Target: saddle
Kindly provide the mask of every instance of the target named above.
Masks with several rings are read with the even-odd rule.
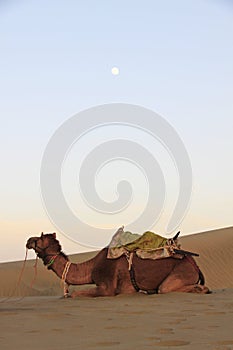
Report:
[[[116,259],[123,255],[129,256],[131,253],[135,252],[137,256],[143,259],[151,259],[153,260],[166,258],[171,257],[178,259],[182,259],[185,255],[189,255],[198,256],[198,254],[186,251],[180,249],[180,245],[178,242],[179,231],[173,238],[168,239],[152,232],[151,231],[147,231],[141,235],[132,233],[128,231],[124,232],[124,228],[122,225],[117,231],[114,235],[108,247],[107,259]]]

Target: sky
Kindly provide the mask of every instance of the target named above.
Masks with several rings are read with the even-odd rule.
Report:
[[[232,161],[233,93],[233,6],[231,1],[204,0],[106,1],[68,1],[0,0],[0,154],[1,158],[0,185],[0,261],[23,260],[25,252],[25,243],[28,237],[44,232],[57,232],[63,248],[67,254],[91,250],[90,246],[71,240],[68,233],[63,234],[49,218],[41,197],[40,182],[41,161],[48,142],[56,130],[72,116],[90,107],[113,103],[124,103],[142,106],[158,113],[172,126],[183,141],[191,162],[193,175],[193,190],[189,209],[179,227],[184,235],[232,225],[233,199],[233,165]],[[176,173],[169,157],[158,142],[154,145],[152,139],[136,130],[121,126],[100,129],[75,145],[67,157],[63,180],[64,192],[73,211],[89,224],[101,228],[103,224],[111,227],[113,231],[140,212],[144,200],[146,189],[141,172],[135,175],[135,194],[132,210],[111,217],[87,209],[76,187],[77,183],[78,161],[96,144],[119,137],[135,140],[149,148],[156,148],[156,156],[166,170],[165,178],[168,188],[164,213],[152,229],[159,234],[163,233],[177,193],[174,184]],[[121,173],[115,169],[124,168],[124,176],[135,174],[128,164],[112,164],[113,168],[103,167],[102,178],[95,178],[99,194],[108,201],[112,201],[114,182],[120,181]],[[120,74],[116,76],[111,73],[112,67],[118,67]]]

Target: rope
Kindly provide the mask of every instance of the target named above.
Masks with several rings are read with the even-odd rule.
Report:
[[[63,282],[63,290],[64,296],[67,296],[68,294],[68,288],[67,288],[68,286],[66,282],[66,278],[70,267],[71,263],[70,261],[67,261],[64,269],[62,274],[61,283]]]
[[[37,255],[36,260],[34,266],[33,265],[34,271],[34,275],[33,279],[30,284],[30,290],[31,290],[35,282],[37,275],[37,269],[38,261],[38,257]]]
[[[7,301],[12,298],[15,294],[21,283],[22,279],[26,264],[28,252],[28,250],[26,247],[25,259],[24,257],[23,265],[20,272],[17,282],[15,286],[15,287],[10,295],[10,296],[7,297],[0,301],[0,303],[3,303]],[[36,257],[36,260],[34,266],[33,266],[35,270],[33,279],[30,284],[30,290],[31,290],[36,279],[37,275],[37,267],[38,257]],[[14,302],[18,302],[22,300],[25,296],[22,296],[22,297],[14,301]]]
[[[20,284],[22,279],[23,273],[25,269],[26,263],[28,252],[28,248],[26,248],[26,251],[24,260],[22,268],[17,282],[15,290],[17,289],[17,288]]]
[[[16,291],[20,285],[24,271],[25,269],[28,252],[28,250],[26,247],[25,259],[24,257],[23,265],[20,272],[17,282],[15,286],[15,287],[10,295],[10,296],[7,297],[3,299],[0,303],[6,302],[6,301],[10,299],[14,296]]]

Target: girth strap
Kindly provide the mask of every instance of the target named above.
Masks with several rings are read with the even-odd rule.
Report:
[[[129,257],[126,256],[129,263],[129,269],[130,279],[133,286],[136,291],[139,292],[150,295],[159,293],[158,292],[158,289],[146,290],[141,289],[137,284],[135,277],[135,274],[133,264],[132,265],[133,252],[131,252]]]

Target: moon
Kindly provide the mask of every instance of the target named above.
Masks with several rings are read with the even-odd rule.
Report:
[[[112,75],[116,75],[114,76],[119,75],[120,72],[118,67],[112,67],[111,71]]]

